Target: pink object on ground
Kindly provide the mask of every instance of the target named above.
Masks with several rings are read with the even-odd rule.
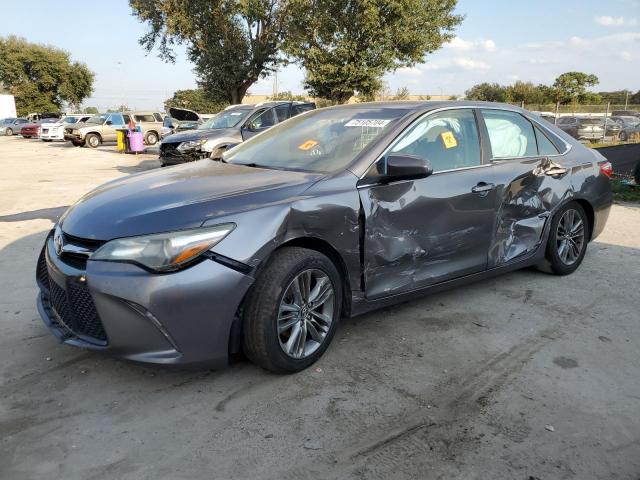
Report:
[[[140,132],[128,132],[129,142],[129,152],[133,153],[144,152],[144,143],[143,134]]]

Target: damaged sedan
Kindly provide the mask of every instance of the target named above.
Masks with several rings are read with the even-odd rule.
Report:
[[[225,365],[231,354],[242,351],[256,364],[276,372],[296,372],[309,366],[327,350],[340,319],[523,267],[537,266],[559,276],[573,273],[584,259],[587,246],[604,228],[612,201],[609,179],[611,166],[606,159],[540,118],[514,106],[476,102],[395,102],[347,105],[312,111],[283,123],[225,153],[220,161],[202,160],[173,168],[141,173],[107,183],[84,196],[64,214],[47,237],[37,265],[38,309],[46,325],[63,343],[139,361],[163,364]]]

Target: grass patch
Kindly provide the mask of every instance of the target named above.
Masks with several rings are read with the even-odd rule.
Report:
[[[615,178],[611,180],[611,185],[613,193],[614,200],[618,201],[631,202],[640,202],[640,186],[631,186],[623,184],[621,179],[615,179]]]

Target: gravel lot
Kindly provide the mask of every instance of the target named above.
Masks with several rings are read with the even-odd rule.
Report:
[[[640,479],[640,205],[615,205],[605,233],[590,246],[583,265],[573,276],[561,278],[526,270],[376,312],[343,323],[326,355],[315,367],[293,376],[275,376],[241,360],[224,371],[178,371],[137,365],[58,344],[41,323],[35,307],[36,290],[34,272],[37,255],[53,220],[86,191],[112,178],[159,166],[154,155],[118,155],[112,145],[93,150],[18,138],[0,137],[0,361],[0,479],[158,479],[346,479],[471,478],[486,479]]]

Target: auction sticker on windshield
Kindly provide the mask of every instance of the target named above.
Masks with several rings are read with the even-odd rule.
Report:
[[[344,125],[347,127],[367,127],[382,128],[392,121],[388,119],[352,119]]]
[[[309,140],[298,146],[298,149],[305,151],[309,150],[317,145],[318,145],[319,142],[314,140]]]

